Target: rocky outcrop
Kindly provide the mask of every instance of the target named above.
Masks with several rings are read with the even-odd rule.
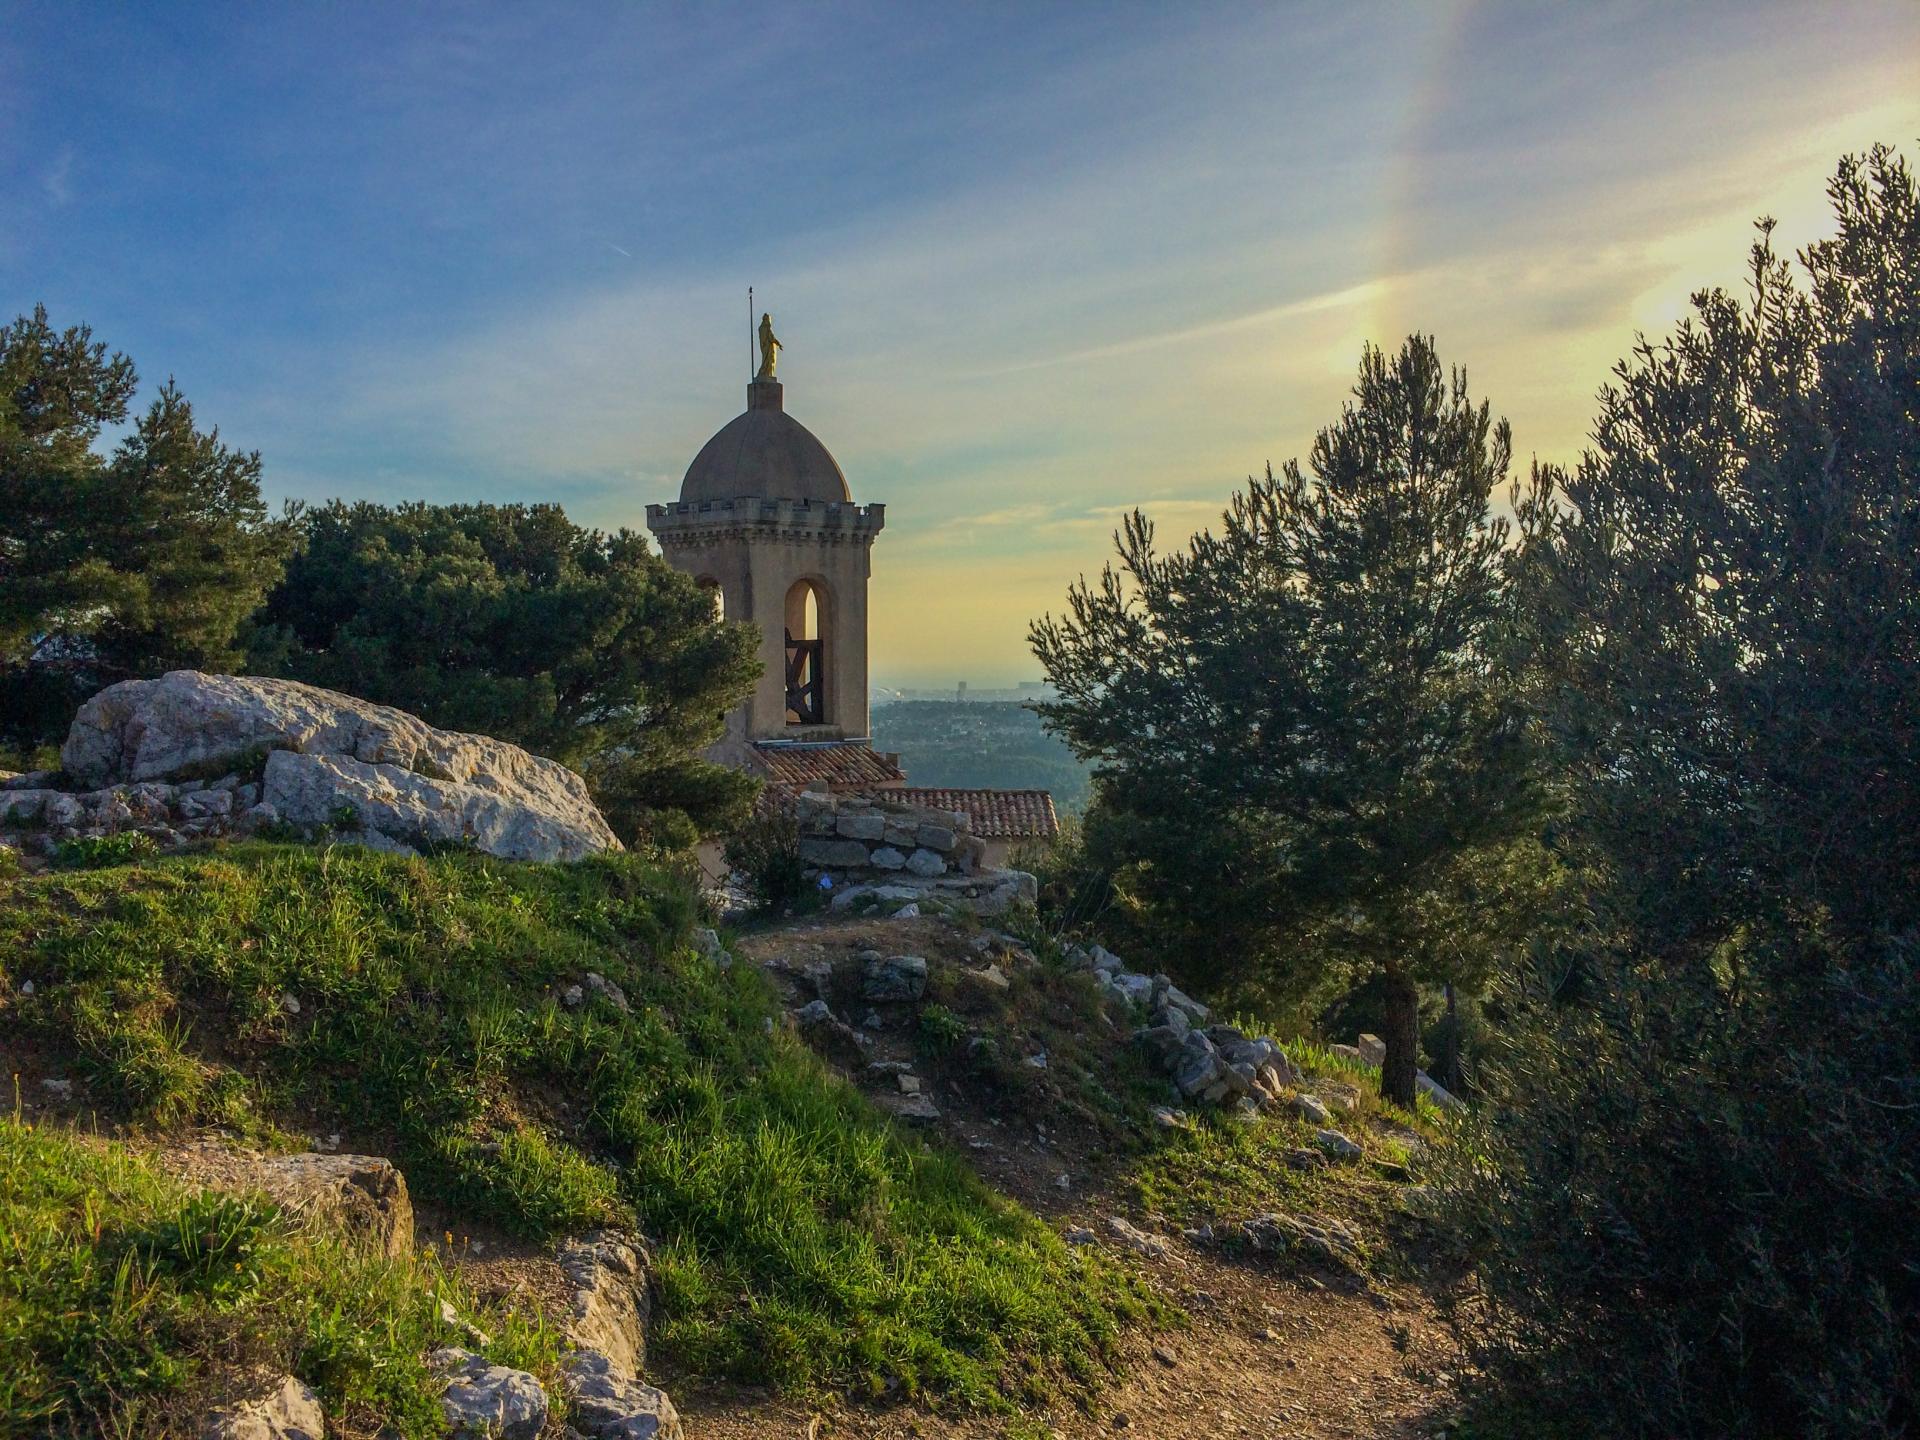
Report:
[[[1235,1237],[1256,1252],[1281,1255],[1302,1252],[1311,1257],[1337,1261],[1351,1261],[1359,1256],[1359,1245],[1352,1231],[1337,1219],[1319,1215],[1292,1216],[1264,1212],[1232,1228],[1224,1238]]]
[[[410,1255],[414,1239],[413,1210],[404,1176],[389,1160],[377,1156],[314,1152],[269,1156],[210,1138],[200,1138],[154,1152],[159,1167],[195,1188],[227,1192],[262,1192],[298,1223],[339,1234],[377,1255],[397,1259]]]
[[[464,845],[510,860],[565,861],[620,847],[578,774],[503,741],[437,729],[408,713],[293,681],[175,671],[157,679],[128,681],[102,691],[80,707],[61,752],[76,794],[50,788],[42,775],[18,777],[12,789],[0,790],[0,821],[43,826],[58,834],[93,835],[140,829],[165,845],[208,834],[243,833],[274,825],[391,850]]]
[[[485,1358],[456,1346],[435,1351],[429,1358],[429,1368],[447,1383],[441,1402],[444,1419],[454,1440],[534,1440],[545,1427],[550,1405],[544,1389],[533,1374],[489,1363]]]
[[[562,1244],[555,1258],[573,1287],[567,1330],[576,1347],[602,1352],[623,1373],[639,1373],[645,1362],[645,1327],[649,1313],[644,1252],[611,1232],[595,1232]]]
[[[612,1232],[596,1232],[561,1244],[556,1259],[573,1288],[565,1332],[575,1348],[562,1359],[562,1379],[571,1406],[570,1423],[593,1440],[680,1440],[682,1429],[677,1412],[665,1393],[640,1379],[645,1360],[645,1328],[649,1313],[646,1254],[639,1246]]]
[[[575,1429],[596,1440],[682,1440],[683,1428],[675,1407],[663,1391],[613,1367],[606,1356],[592,1351],[576,1351],[563,1362],[563,1379],[571,1406],[570,1420]]]
[[[290,1214],[307,1222],[342,1232],[374,1252],[397,1260],[411,1253],[414,1235],[413,1212],[404,1176],[388,1159],[372,1156],[310,1152],[257,1160],[241,1175],[244,1184],[264,1192]]]
[[[263,1397],[223,1408],[209,1416],[199,1429],[201,1440],[325,1440],[325,1414],[316,1394],[298,1379],[286,1375]]]
[[[925,994],[929,971],[928,962],[920,956],[897,955],[889,957],[876,956],[866,961],[862,975],[862,996],[869,1001],[879,1003],[917,1001]]]
[[[1210,1009],[1183,992],[1163,974],[1146,975],[1129,970],[1119,957],[1097,945],[1069,950],[1068,961],[1091,974],[1102,994],[1111,1000],[1146,1012],[1146,1023],[1134,1031],[1135,1038],[1155,1064],[1168,1075],[1183,1098],[1198,1105],[1233,1106],[1251,1114],[1288,1104],[1288,1089],[1301,1081],[1300,1072],[1271,1037],[1250,1037],[1229,1025],[1209,1023]]]

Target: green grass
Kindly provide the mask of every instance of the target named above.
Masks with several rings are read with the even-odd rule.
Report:
[[[1385,1237],[1399,1215],[1405,1175],[1419,1163],[1407,1141],[1375,1127],[1380,1120],[1432,1142],[1442,1136],[1443,1117],[1425,1101],[1411,1114],[1378,1096],[1378,1071],[1347,1060],[1309,1042],[1296,1040],[1282,1044],[1290,1059],[1306,1073],[1298,1089],[1326,1100],[1334,1083],[1353,1093],[1354,1109],[1332,1114],[1332,1126],[1362,1146],[1361,1159],[1300,1170],[1287,1163],[1290,1150],[1313,1149],[1316,1126],[1288,1111],[1249,1121],[1220,1112],[1196,1115],[1190,1129],[1164,1132],[1163,1141],[1132,1170],[1131,1185],[1138,1205],[1184,1223],[1237,1222],[1267,1210],[1296,1215],[1320,1213],[1344,1220],[1360,1239],[1362,1263],[1386,1256]],[[1232,1023],[1256,1034],[1260,1025],[1238,1017]]]
[[[257,1197],[191,1195],[119,1146],[34,1126],[0,1115],[0,1436],[195,1434],[194,1419],[221,1396],[224,1383],[253,1370],[297,1373],[318,1391],[334,1423],[354,1422],[365,1434],[377,1421],[399,1436],[441,1435],[438,1389],[422,1363],[427,1350],[460,1339],[438,1316],[438,1295],[490,1333],[492,1357],[551,1377],[557,1360],[557,1339],[538,1322],[476,1302],[429,1257],[390,1262],[288,1227],[271,1204]]]
[[[341,1131],[397,1160],[416,1193],[528,1237],[546,1237],[607,1221],[635,1221],[659,1241],[659,1345],[684,1367],[803,1391],[828,1386],[921,1391],[988,1406],[1096,1375],[1139,1298],[1109,1265],[1065,1246],[1032,1215],[990,1193],[962,1163],[896,1128],[777,1024],[778,1001],[754,966],[717,970],[687,943],[697,904],[687,884],[627,856],[563,867],[513,866],[466,854],[407,860],[363,851],[254,844],[120,868],[0,879],[0,962],[8,988],[35,981],[0,1017],[71,1060],[94,1098],[125,1119],[155,1125],[217,1120],[260,1134],[279,1126]],[[596,999],[570,1010],[559,993],[591,970],[623,987],[631,1014]]]

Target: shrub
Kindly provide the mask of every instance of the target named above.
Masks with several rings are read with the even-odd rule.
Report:
[[[1596,1006],[1533,1014],[1540,1026],[1485,1069],[1488,1092],[1442,1184],[1479,1255],[1479,1288],[1462,1311],[1478,1371],[1523,1435],[1883,1437],[1910,1432],[1920,1394],[1920,1275],[1913,1264],[1912,1207],[1920,1155],[1920,945],[1909,937],[1810,986],[1753,985],[1753,956],[1735,961],[1739,981],[1677,983],[1673,976],[1619,975]]]
[[[1478,1244],[1481,1297],[1467,1339],[1523,1435],[1892,1437],[1920,1425],[1920,1271],[1913,1263],[1912,1217],[1920,1208],[1920,1040],[1915,1037],[1920,888],[1920,587],[1915,584],[1920,442],[1912,400],[1920,370],[1920,205],[1905,162],[1879,149],[1841,164],[1831,184],[1836,233],[1800,254],[1800,274],[1774,250],[1768,221],[1752,250],[1748,300],[1705,290],[1670,339],[1639,343],[1603,394],[1589,452],[1566,474],[1542,466],[1518,507],[1523,613],[1537,630],[1539,718],[1559,743],[1567,817],[1549,841],[1585,879],[1584,928],[1549,946],[1540,970],[1575,977],[1579,996],[1555,1010],[1545,983],[1520,990],[1532,1027],[1489,1072],[1475,1164],[1449,1185]]]
[[[747,820],[727,839],[724,855],[758,910],[775,912],[801,903],[810,892],[800,851],[801,829],[797,804],[789,795],[771,790],[765,792]]]

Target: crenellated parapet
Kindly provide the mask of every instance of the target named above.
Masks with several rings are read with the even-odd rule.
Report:
[[[665,551],[734,543],[753,544],[809,543],[870,545],[884,525],[885,505],[752,497],[731,498],[647,505],[647,523]]]

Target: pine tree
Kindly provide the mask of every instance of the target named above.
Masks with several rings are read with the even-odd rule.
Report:
[[[1070,591],[1068,616],[1038,621],[1029,638],[1061,698],[1040,708],[1051,727],[1097,767],[1087,842],[1111,872],[1119,899],[1183,974],[1289,996],[1378,977],[1388,1004],[1382,1094],[1407,1106],[1414,1102],[1420,984],[1479,979],[1500,942],[1510,900],[1538,879],[1523,846],[1539,797],[1519,710],[1499,663],[1506,612],[1504,522],[1490,516],[1490,496],[1507,478],[1509,427],[1469,400],[1463,373],[1446,374],[1430,340],[1414,336],[1395,358],[1367,349],[1353,400],[1315,442],[1306,472],[1294,461],[1235,496],[1219,534],[1202,533],[1182,552],[1158,553],[1150,523],[1136,511],[1117,540],[1121,567]]]
[[[124,421],[138,381],[132,361],[94,341],[84,325],[56,333],[39,309],[0,330],[0,515],[0,666],[6,671],[6,701],[0,722],[36,741],[59,734],[78,699],[109,681],[184,667],[224,670],[238,663],[237,630],[280,571],[292,538],[286,524],[268,520],[261,496],[259,454],[235,452],[196,428],[190,404],[170,380],[109,459],[95,449],[104,427]]]

